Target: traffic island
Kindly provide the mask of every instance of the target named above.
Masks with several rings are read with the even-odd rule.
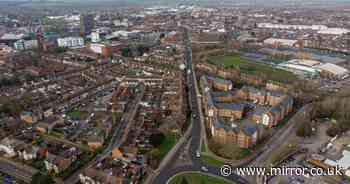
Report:
[[[209,175],[200,173],[201,172],[184,172],[186,173],[181,173],[176,175],[170,179],[167,183],[168,184],[181,184],[185,183],[190,184],[195,184],[199,183],[204,184],[232,184],[233,182],[228,181],[224,179],[219,178],[214,176]]]

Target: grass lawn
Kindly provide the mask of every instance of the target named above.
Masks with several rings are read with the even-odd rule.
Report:
[[[176,143],[177,141],[177,135],[175,134],[168,134],[170,135],[166,135],[165,139],[160,145],[158,148],[160,152],[159,157],[161,161],[172,148]]]
[[[239,160],[244,158],[250,155],[251,153],[249,149],[241,148],[240,149],[237,145],[231,144],[220,144],[213,141],[210,141],[209,144],[211,150],[217,155],[223,157],[227,159]]]
[[[52,131],[50,134],[50,135],[60,139],[63,139],[65,137],[63,133],[56,131]]]
[[[88,118],[89,114],[89,113],[85,111],[73,110],[74,111],[67,112],[66,115],[71,118],[74,119],[79,120],[83,120]]]
[[[232,183],[225,180],[214,177],[209,176],[207,175],[196,173],[186,173],[177,176],[170,181],[169,184],[181,184],[183,179],[185,178],[187,180],[188,184],[232,184]]]
[[[221,64],[225,66],[227,68],[239,68],[242,73],[250,74],[255,75],[261,75],[266,76],[266,78],[271,80],[283,82],[287,82],[286,83],[294,81],[296,78],[296,76],[290,72],[280,69],[275,68],[269,65],[252,61],[244,59],[237,55],[232,55],[234,56],[222,56],[212,57],[209,59],[209,63],[212,64],[217,65]]]
[[[202,141],[201,152],[206,152],[207,150],[206,151],[206,146],[204,142],[205,141]]]
[[[210,156],[209,155],[201,154],[201,161],[202,161],[207,164],[211,166],[218,167],[222,167],[225,163]]]

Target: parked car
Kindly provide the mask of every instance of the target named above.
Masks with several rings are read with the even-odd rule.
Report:
[[[204,166],[202,166],[201,169],[202,171],[207,172],[208,172],[208,169]]]
[[[200,152],[198,151],[196,151],[196,158],[200,158]]]

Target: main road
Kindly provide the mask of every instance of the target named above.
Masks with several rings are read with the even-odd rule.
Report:
[[[249,183],[244,178],[233,173],[229,176],[223,177],[220,172],[220,168],[214,167],[207,165],[201,161],[201,159],[196,157],[196,151],[200,152],[200,146],[202,139],[204,128],[201,121],[203,121],[201,114],[200,104],[200,98],[196,98],[199,96],[196,79],[195,72],[193,69],[192,59],[192,55],[191,42],[189,33],[188,28],[184,27],[184,34],[185,38],[184,40],[186,49],[185,53],[187,80],[187,85],[188,87],[190,108],[192,112],[192,124],[190,127],[190,135],[188,139],[181,143],[180,148],[171,151],[175,151],[170,159],[166,160],[166,163],[159,170],[154,173],[154,178],[147,182],[154,184],[165,184],[170,178],[178,173],[189,171],[201,171],[201,172],[220,177],[222,177],[235,183],[244,184]],[[181,154],[185,151],[189,151],[191,161],[188,165],[180,166],[175,166],[174,163],[182,162],[179,159]],[[202,171],[202,167],[206,167],[208,171]],[[189,144],[189,150],[184,148]]]

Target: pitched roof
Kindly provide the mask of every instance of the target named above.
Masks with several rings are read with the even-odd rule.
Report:
[[[214,92],[211,92],[211,93],[214,98],[217,97],[224,97],[231,96],[233,95],[229,92],[225,91],[218,91]]]
[[[227,85],[231,85],[230,84],[232,85],[232,81],[218,78],[214,77],[207,76],[209,77],[207,77],[209,81],[210,80],[211,80],[215,82],[220,83]]]
[[[215,106],[219,109],[228,109],[232,110],[243,111],[244,105],[245,104],[237,103],[216,103]]]

